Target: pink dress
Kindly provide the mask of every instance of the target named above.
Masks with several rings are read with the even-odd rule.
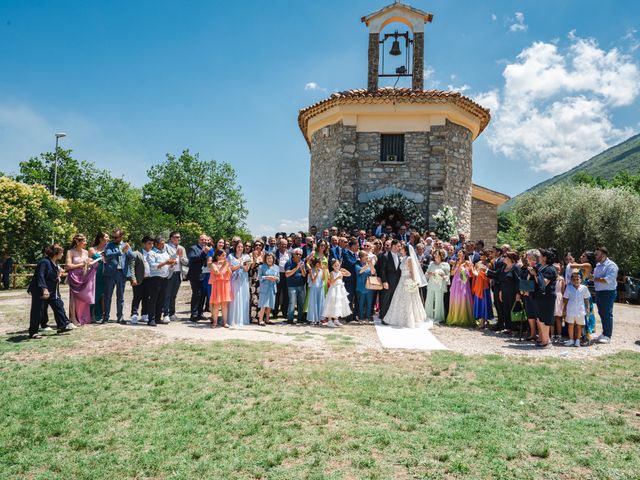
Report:
[[[95,289],[96,271],[100,262],[96,262],[88,268],[79,268],[68,270],[68,281],[70,292],[70,300],[69,304],[70,318],[76,319],[82,326],[91,322],[90,309],[90,305],[95,303]],[[81,263],[87,259],[88,255],[83,254],[79,256],[76,251],[72,251],[71,263],[76,264]]]

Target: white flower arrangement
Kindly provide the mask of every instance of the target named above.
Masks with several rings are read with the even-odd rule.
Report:
[[[411,279],[407,279],[404,284],[405,290],[410,293],[412,293],[418,290],[418,284],[414,281]]]

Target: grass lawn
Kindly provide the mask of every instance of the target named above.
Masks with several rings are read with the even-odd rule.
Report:
[[[271,479],[452,478],[639,478],[640,466],[640,354],[624,353],[583,362],[559,359],[537,360],[495,356],[471,357],[447,353],[356,353],[347,342],[336,342],[328,355],[290,346],[239,342],[144,344],[120,351],[100,352],[100,336],[114,332],[97,327],[35,342],[12,342],[5,336],[0,342],[0,478],[118,479],[131,478]],[[78,347],[89,342],[97,344],[95,352],[78,354]],[[133,341],[139,332],[122,334],[123,345]]]

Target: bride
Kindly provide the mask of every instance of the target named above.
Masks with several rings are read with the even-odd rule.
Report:
[[[426,313],[420,295],[419,288],[425,286],[427,282],[426,278],[419,264],[416,253],[410,244],[402,244],[400,251],[403,256],[400,263],[401,277],[393,296],[391,302],[389,309],[384,319],[387,324],[401,327],[416,328],[422,327],[427,321]]]

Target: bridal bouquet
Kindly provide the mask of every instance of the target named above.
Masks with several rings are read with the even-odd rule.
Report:
[[[414,281],[411,279],[407,279],[405,282],[404,287],[405,285],[405,290],[410,293],[415,292],[418,288],[418,284]]]

